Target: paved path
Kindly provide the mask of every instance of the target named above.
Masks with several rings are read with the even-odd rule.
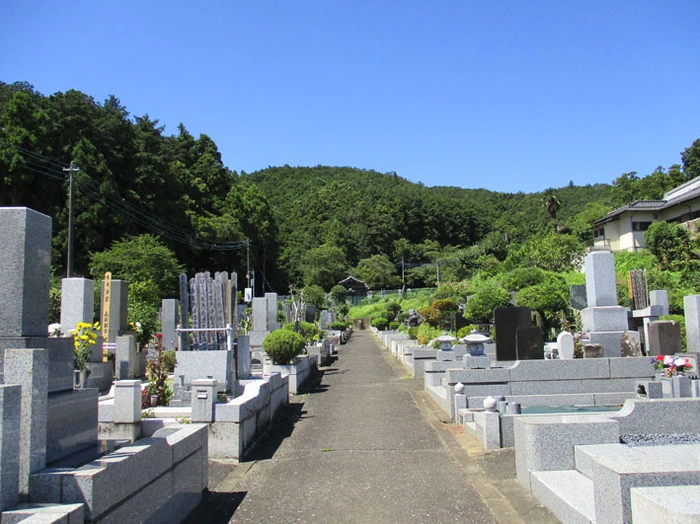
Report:
[[[354,332],[350,341],[341,348],[338,360],[323,372],[323,378],[310,393],[296,398],[285,411],[286,417],[244,462],[233,468],[213,462],[212,474],[216,476],[218,467],[226,476],[189,521],[250,523],[267,522],[343,523],[556,522],[513,478],[512,456],[490,455],[496,459],[472,459],[467,452],[471,442],[461,429],[441,422],[439,408],[422,392],[422,381],[409,378],[400,364],[380,348],[369,332]]]

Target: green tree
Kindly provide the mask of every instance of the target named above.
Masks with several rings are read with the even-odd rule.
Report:
[[[489,323],[493,321],[494,310],[499,307],[504,307],[508,305],[510,301],[510,296],[507,290],[502,287],[495,281],[491,281],[482,285],[469,299],[465,308],[464,316],[468,319],[478,322]]]
[[[683,172],[686,180],[690,180],[696,177],[700,176],[700,138],[695,140],[692,144],[682,152],[681,156],[683,168]]]
[[[302,257],[302,263],[303,279],[305,286],[314,285],[320,286],[323,290],[328,290],[347,275],[348,264],[345,259],[345,254],[343,250],[336,246],[326,244],[316,248],[308,250]]]
[[[365,259],[360,260],[355,270],[354,274],[373,289],[385,289],[397,287],[401,285],[400,279],[396,273],[396,268],[387,255],[381,254],[377,254]]]
[[[557,214],[561,206],[561,202],[559,198],[555,193],[552,188],[546,190],[543,199],[543,205],[545,209],[549,215],[551,219],[553,231],[556,232],[557,230]]]
[[[579,241],[587,245],[591,245],[594,239],[593,234],[593,223],[603,218],[610,211],[609,207],[599,202],[589,202],[580,213],[577,214],[569,223],[569,227],[573,235],[577,237]]]
[[[308,285],[303,288],[304,298],[307,304],[315,306],[317,316],[319,315],[325,304],[325,292],[320,286],[316,285]]]
[[[553,328],[558,327],[559,318],[564,317],[568,309],[569,301],[569,296],[568,287],[564,279],[561,275],[550,273],[538,284],[521,289],[516,296],[516,303],[520,306],[525,306],[539,313],[544,325],[546,331]]]
[[[108,271],[112,273],[113,278],[126,280],[131,283],[149,281],[155,284],[159,298],[164,298],[176,296],[179,276],[184,270],[183,266],[179,264],[173,252],[159,241],[155,236],[147,234],[132,239],[115,242],[108,250],[92,254],[90,268],[92,276],[97,280],[101,279],[103,274]]]
[[[662,270],[680,271],[692,269],[696,258],[688,230],[679,224],[675,223],[661,222],[654,222],[645,233],[645,242],[647,247],[655,256]]]
[[[343,286],[338,284],[332,287],[330,291],[330,296],[332,301],[337,305],[344,304],[347,298],[348,294],[347,289]]]
[[[566,272],[580,268],[585,252],[585,246],[573,235],[564,234],[534,235],[520,248],[520,253],[513,255],[516,259],[520,257],[519,265],[531,265],[551,272]]]

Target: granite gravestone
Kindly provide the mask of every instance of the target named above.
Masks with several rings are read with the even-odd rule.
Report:
[[[564,331],[558,335],[557,340],[557,345],[559,358],[564,360],[573,359],[575,354],[575,340],[572,334],[568,332]]]
[[[587,307],[587,300],[586,289],[585,285],[572,285],[570,288],[570,299],[572,308],[580,311],[581,310]]]
[[[518,360],[527,360],[544,359],[544,342],[542,329],[537,325],[532,327],[518,327],[516,330],[516,352]]]
[[[496,359],[499,361],[511,361],[517,359],[516,340],[516,332],[518,328],[532,327],[531,314],[531,310],[527,307],[505,307],[503,308],[496,308],[494,312],[494,317],[496,344]]]
[[[654,321],[649,324],[648,346],[647,351],[649,356],[668,355],[674,355],[682,350],[680,325],[677,321]]]
[[[684,297],[684,310],[686,329],[686,334],[687,348],[689,352],[700,353],[700,295],[690,295]]]

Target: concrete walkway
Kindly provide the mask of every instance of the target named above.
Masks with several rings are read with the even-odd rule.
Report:
[[[460,522],[487,523],[558,522],[516,481],[512,450],[486,453],[457,426],[446,423],[437,407],[423,392],[422,381],[407,377],[404,368],[379,346],[369,332],[359,331],[341,348],[338,360],[324,371],[320,382],[306,395],[294,398],[281,420],[245,461],[238,465],[212,461],[209,495],[186,522],[261,522],[352,523]]]

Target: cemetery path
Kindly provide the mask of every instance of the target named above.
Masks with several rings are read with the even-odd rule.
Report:
[[[441,422],[438,407],[423,393],[422,380],[408,377],[403,367],[380,348],[370,333],[356,330],[347,344],[341,346],[338,359],[323,371],[322,379],[308,394],[295,397],[278,423],[260,445],[217,486],[202,506],[210,505],[209,512],[199,514],[209,522],[251,523],[256,522],[355,523],[460,522],[480,523],[558,522],[515,481],[511,456],[496,453],[478,463],[468,455],[469,440],[461,428]],[[193,514],[189,521],[203,523]],[[493,479],[483,473],[491,470]]]

